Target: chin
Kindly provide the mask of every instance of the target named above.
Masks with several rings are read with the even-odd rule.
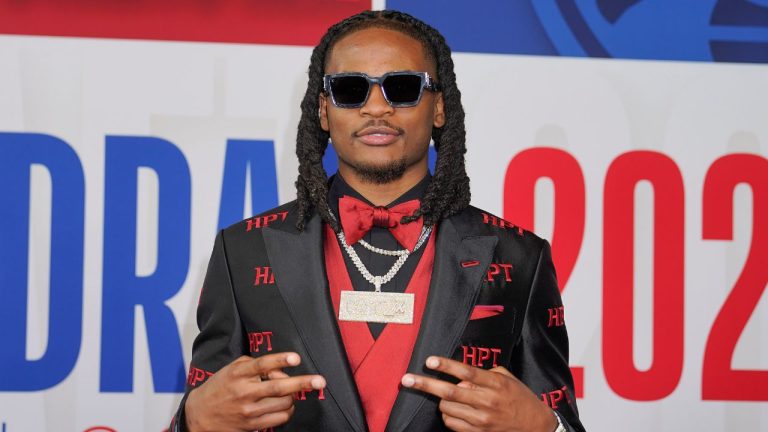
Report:
[[[402,178],[407,168],[406,158],[396,160],[375,163],[367,162],[361,162],[353,164],[349,164],[356,174],[362,181],[375,184],[385,184]]]

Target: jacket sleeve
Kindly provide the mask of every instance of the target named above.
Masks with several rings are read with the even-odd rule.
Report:
[[[534,272],[520,337],[513,349],[510,361],[509,370],[532,390],[545,403],[559,414],[565,428],[570,431],[585,431],[579,419],[572,377],[568,363],[568,337],[563,317],[563,306],[558,286],[549,243],[543,240],[538,261]]]
[[[185,386],[185,393],[170,425],[170,432],[186,432],[185,405],[189,393],[198,387],[217,371],[239,357],[248,353],[245,336],[237,306],[229,267],[223,231],[217,235],[200,296],[197,312],[197,323],[200,331],[193,344],[192,358]]]

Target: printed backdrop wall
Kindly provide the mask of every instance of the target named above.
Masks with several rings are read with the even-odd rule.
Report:
[[[452,47],[467,116],[468,162],[474,204],[551,239],[564,298],[578,402],[585,426],[592,431],[765,430],[768,424],[768,128],[768,3],[764,0],[655,1],[651,0],[439,1],[158,1],[0,1],[0,418],[0,431],[162,431],[180,400],[196,329],[195,307],[216,230],[293,198],[296,169],[294,143],[311,48],[329,24],[362,9],[389,7],[411,12],[442,30]],[[542,394],[546,404],[568,403],[553,394]]]

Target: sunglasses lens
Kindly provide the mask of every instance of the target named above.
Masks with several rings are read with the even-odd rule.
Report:
[[[360,105],[365,101],[369,90],[369,84],[366,78],[361,76],[342,76],[338,77],[333,77],[330,82],[330,89],[337,104],[344,105]]]
[[[395,104],[413,104],[418,101],[421,91],[421,76],[414,74],[404,74],[400,75],[392,75],[387,77],[383,82],[383,86],[390,103]]]

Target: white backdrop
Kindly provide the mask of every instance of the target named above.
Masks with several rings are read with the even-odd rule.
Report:
[[[584,368],[583,396],[578,402],[585,427],[596,430],[763,430],[768,427],[768,404],[764,395],[768,378],[768,300],[766,296],[766,212],[753,219],[753,210],[765,212],[768,199],[768,66],[761,65],[605,60],[503,55],[455,54],[455,63],[467,116],[469,174],[472,181],[473,204],[516,222],[505,211],[505,189],[510,199],[523,193],[504,179],[511,160],[525,149],[534,160],[544,161],[553,153],[567,157],[567,173],[583,172],[584,200],[577,199],[572,181],[556,182],[544,179],[535,184],[535,231],[548,239],[562,223],[563,239],[554,239],[555,254],[568,243],[577,254],[564,293],[572,365]],[[299,101],[304,92],[310,48],[297,47],[8,36],[0,36],[0,134],[6,134],[0,147],[16,141],[6,133],[46,134],[62,140],[73,149],[85,175],[82,334],[77,362],[63,381],[43,389],[0,392],[0,423],[3,432],[83,430],[99,425],[121,431],[165,429],[181,394],[155,390],[142,307],[136,307],[135,337],[119,343],[135,345],[131,391],[105,391],[102,379],[102,311],[104,243],[118,228],[105,219],[105,154],[107,136],[156,137],[170,142],[180,151],[190,170],[191,209],[179,219],[189,218],[190,259],[182,288],[166,302],[176,320],[186,366],[196,331],[194,311],[218,221],[227,139],[273,140],[279,202],[293,200],[297,163],[293,153]],[[28,361],[44,357],[49,343],[51,238],[58,235],[51,204],[57,183],[46,167],[35,163],[30,169],[27,331],[24,356]],[[167,175],[142,167],[137,176],[136,243],[136,275],[150,276],[158,264],[158,199]],[[716,198],[712,209],[703,210],[704,181],[715,160],[741,152],[752,156],[724,160],[725,177],[755,178],[753,186],[741,185],[734,190],[733,241],[703,239],[703,214],[728,208],[728,199]],[[705,368],[716,372],[724,368],[703,364],[711,330],[735,327],[736,343],[730,367],[754,371],[745,383],[704,377]],[[634,260],[618,262],[616,272],[633,271],[634,289],[604,283],[604,250],[634,233]],[[613,357],[618,340],[603,338],[606,328],[610,335],[635,335],[632,356],[636,376],[611,375],[606,366],[627,367],[626,359]],[[684,246],[683,266],[664,270],[663,277],[679,277],[685,285],[662,284],[654,295],[654,256],[671,257],[678,246]],[[619,214],[623,209],[635,215],[635,226],[622,219],[605,234],[604,210]],[[606,192],[606,183],[629,182],[635,211],[620,200],[621,192]],[[748,270],[756,275],[742,287],[732,290],[753,245]],[[717,333],[709,344],[713,353],[730,351],[729,337]],[[715,387],[735,388],[730,396],[704,397],[703,380]],[[629,307],[615,299],[603,309],[607,291],[631,292]],[[571,209],[584,208],[583,233],[566,227],[570,219],[580,219]],[[727,298],[740,299],[719,325],[714,322]],[[653,228],[681,232],[680,241],[666,237],[654,243]],[[669,313],[674,310],[675,292],[684,293],[684,315]],[[251,215],[250,192],[263,185],[247,183],[244,216]],[[515,167],[534,176],[543,168],[525,162]],[[750,316],[746,325],[728,324],[740,315]],[[565,201],[563,208],[554,208],[558,190]],[[8,380],[15,370],[3,370],[0,380]],[[5,184],[0,187],[3,194],[19,185]],[[654,193],[662,198],[654,213]],[[655,188],[645,178],[659,178]],[[640,180],[632,193],[632,176]],[[749,292],[759,300],[742,300]],[[1,350],[19,349],[5,344]]]

